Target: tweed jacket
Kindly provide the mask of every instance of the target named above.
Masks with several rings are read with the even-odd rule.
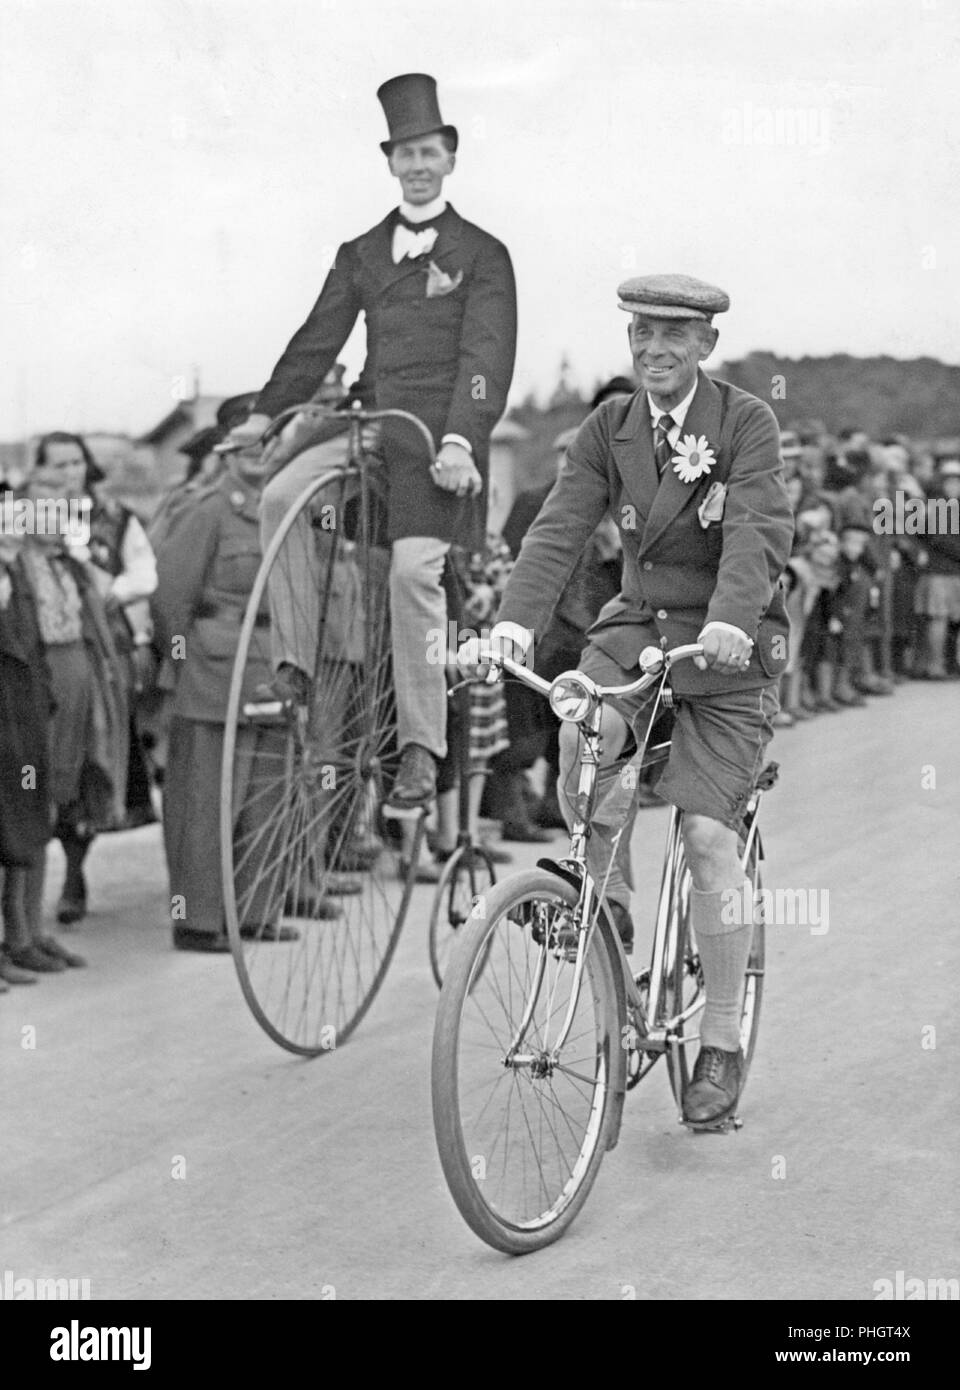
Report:
[[[684,484],[672,467],[659,479],[646,392],[604,402],[581,426],[546,504],[527,535],[503,597],[498,619],[520,624],[543,636],[555,603],[599,521],[609,508],[619,525],[624,561],[621,592],[605,605],[587,637],[629,670],[647,644],[674,646],[695,641],[706,622],[716,620],[737,626],[756,644],[749,670],[732,675],[697,670],[691,661],[678,664],[671,679],[678,694],[706,694],[767,684],[779,676],[787,665],[789,628],[779,579],[789,557],[794,524],[780,461],[778,424],[771,410],[755,396],[701,373],[680,437],[705,437],[716,459],[708,475]],[[725,491],[711,509],[704,508],[709,489],[719,483]]]

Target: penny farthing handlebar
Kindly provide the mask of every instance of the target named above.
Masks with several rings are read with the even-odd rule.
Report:
[[[348,410],[339,409],[315,402],[309,402],[291,407],[274,417],[258,441],[258,445],[265,446],[277,438],[289,422],[298,416],[306,416],[313,420],[347,421],[350,428],[350,455],[352,459],[359,457],[361,450],[361,432],[363,424],[389,418],[405,421],[418,430],[423,439],[432,469],[436,459],[436,445],[431,431],[417,415],[401,409],[370,410],[363,407],[355,400]]]

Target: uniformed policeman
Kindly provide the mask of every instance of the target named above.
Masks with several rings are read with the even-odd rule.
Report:
[[[174,911],[173,941],[178,950],[227,951],[219,861],[219,804],[221,764],[229,689],[243,615],[260,562],[258,507],[263,469],[261,452],[230,453],[223,476],[193,494],[191,505],[176,514],[158,549],[158,585],[153,604],[158,642],[174,678],[164,797],[164,838]],[[247,697],[270,673],[269,616],[265,603],[254,631],[243,694]],[[251,728],[238,731],[238,756],[248,768],[278,735],[276,730]],[[253,931],[278,914],[262,892],[252,885],[246,927]]]

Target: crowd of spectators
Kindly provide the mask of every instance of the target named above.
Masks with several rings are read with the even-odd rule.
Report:
[[[31,500],[83,497],[88,507],[88,534],[19,534],[0,527],[0,866],[3,936],[0,952],[0,990],[85,963],[45,923],[42,910],[47,844],[55,835],[63,846],[67,869],[55,916],[65,927],[87,913],[86,855],[96,834],[151,824],[164,781],[165,841],[171,888],[195,905],[190,923],[174,927],[174,944],[185,949],[226,950],[218,876],[209,870],[217,849],[217,790],[230,652],[260,559],[257,513],[261,477],[213,451],[253,400],[247,395],[224,402],[216,427],[200,431],[184,446],[189,468],[146,526],[104,488],[104,474],[79,436],[58,432],[42,438],[19,496]],[[860,429],[831,439],[820,428],[800,425],[781,434],[781,451],[796,523],[793,551],[783,579],[791,621],[791,649],[776,723],[783,728],[890,696],[906,680],[945,681],[960,678],[960,456],[936,456],[900,437],[873,441]],[[481,814],[501,823],[504,841],[549,840],[563,824],[556,798],[557,729],[546,704],[518,685],[475,687],[451,718],[450,754],[440,776],[437,817],[416,877],[431,883],[456,843],[459,779],[470,777],[469,814],[474,835]],[[576,663],[587,626],[619,585],[618,536],[613,522],[600,526],[558,605],[551,629],[538,644],[537,670],[548,678]],[[550,488],[519,494],[503,529],[481,557],[453,552],[447,596],[461,623],[482,630],[495,622],[498,598],[522,539]],[[168,636],[189,630],[209,659],[193,665],[189,690],[161,666]],[[633,385],[620,377],[599,391],[591,407]],[[637,791],[642,806],[660,803],[649,779]],[[565,431],[553,444],[559,466],[573,431]],[[539,793],[529,773],[537,762],[544,773]],[[913,525],[902,525],[908,499]]]
[[[780,726],[787,727],[812,716],[864,705],[871,696],[892,696],[897,685],[909,679],[940,681],[957,678],[960,625],[960,541],[954,500],[953,509],[938,510],[935,503],[960,498],[960,458],[913,449],[902,437],[872,442],[863,431],[847,431],[835,445],[817,432],[785,431],[780,445],[797,522],[793,547],[785,578],[791,622],[791,662],[782,681]],[[913,501],[912,524],[904,524],[908,498]]]

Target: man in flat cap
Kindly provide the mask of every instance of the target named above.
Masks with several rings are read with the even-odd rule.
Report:
[[[313,396],[362,312],[368,333],[364,404],[410,411],[425,421],[439,446],[436,461],[428,459],[420,433],[394,421],[385,422],[380,447],[386,461],[393,663],[401,760],[390,801],[400,810],[425,805],[434,795],[436,762],[446,754],[446,682],[444,668],[428,661],[432,634],[448,630],[442,575],[450,543],[481,544],[485,529],[488,441],[504,408],[514,366],[516,326],[515,283],[509,256],[503,244],[459,215],[443,196],[443,182],[454,169],[459,135],[441,119],[434,78],[416,72],[393,78],[378,89],[390,135],[381,145],[403,201],[371,230],[341,245],[315,305],[281,357],[238,441],[247,442],[265,428],[270,417]],[[293,462],[265,489],[263,515],[279,516],[314,474],[315,464]],[[288,651],[274,683],[281,698],[306,701],[313,667],[309,653],[298,663]],[[290,629],[290,616],[273,612],[278,630]],[[275,607],[284,601],[279,592],[270,598]]]
[[[708,378],[699,367],[718,341],[712,318],[730,305],[725,293],[684,275],[658,275],[627,281],[619,288],[619,305],[630,314],[629,341],[641,390],[603,403],[584,422],[571,444],[556,484],[524,543],[504,595],[492,639],[523,655],[547,627],[552,609],[594,529],[609,508],[618,521],[624,557],[623,586],[589,630],[579,668],[603,686],[634,682],[643,648],[702,642],[704,657],[677,665],[670,678],[678,703],[669,763],[657,786],[661,796],[684,811],[683,836],[693,881],[692,921],[704,972],[706,1003],[701,1026],[701,1048],[683,1107],[690,1124],[713,1126],[735,1112],[743,1070],[738,1027],[753,924],[731,921],[729,889],[742,895],[744,876],[737,852],[738,830],[778,709],[776,682],[786,664],[788,627],[778,581],[790,553],[793,519],[782,474],[777,421],[768,405],[731,385]],[[631,753],[649,693],[605,711],[602,788],[608,786]],[[608,896],[622,940],[632,945],[628,822],[608,880]],[[600,882],[611,857],[612,838],[624,818],[600,802],[590,842],[591,870]],[[569,723],[562,725],[560,799],[570,821],[568,781],[578,764],[578,730]],[[475,663],[478,652],[464,651],[461,660]]]

